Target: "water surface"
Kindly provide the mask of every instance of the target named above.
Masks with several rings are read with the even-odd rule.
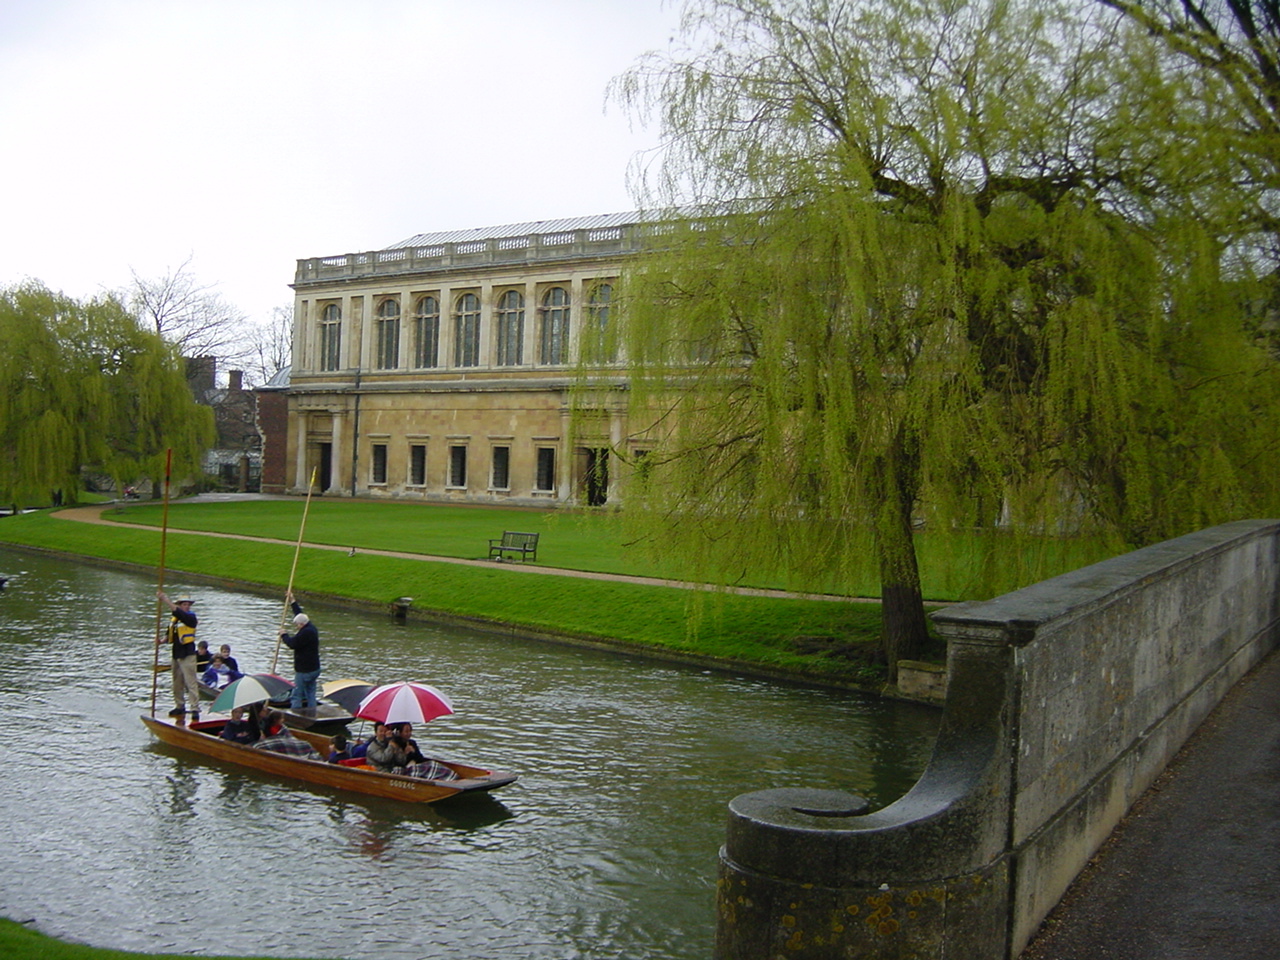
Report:
[[[924,767],[937,728],[935,710],[601,652],[428,626],[316,606],[309,609],[322,634],[323,679],[425,680],[449,693],[458,712],[415,731],[425,751],[519,773],[521,781],[489,796],[418,806],[287,784],[155,743],[137,718],[150,709],[156,620],[155,582],[136,574],[0,551],[0,573],[15,576],[0,596],[0,759],[0,914],[60,938],[131,951],[385,960],[420,958],[555,960],[704,960],[712,953],[716,860],[731,797],[767,787],[808,786],[856,791],[882,806],[906,790]],[[282,601],[170,579],[170,593],[190,590],[211,648],[228,641],[244,670],[271,668]],[[161,677],[157,713],[172,707],[166,675]]]

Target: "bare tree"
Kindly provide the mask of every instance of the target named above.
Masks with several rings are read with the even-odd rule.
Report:
[[[178,267],[157,278],[144,278],[132,270],[133,284],[128,293],[129,306],[140,322],[177,347],[182,355],[189,358],[213,356],[228,363],[235,363],[245,356],[245,315],[213,290],[213,286],[200,284],[191,271],[191,256]]]
[[[265,384],[280,370],[291,363],[294,309],[292,304],[273,307],[270,319],[262,323],[250,324],[246,336],[247,345],[246,372],[248,381],[257,385]]]

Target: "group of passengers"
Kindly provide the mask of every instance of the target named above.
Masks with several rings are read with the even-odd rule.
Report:
[[[373,738],[350,745],[342,734],[333,736],[328,762],[337,763],[350,759],[362,759],[376,770],[422,779],[439,780],[458,780],[458,773],[440,761],[424,756],[412,736],[412,725],[408,723],[387,724],[375,722]],[[295,736],[285,727],[283,714],[264,702],[250,706],[247,718],[243,707],[233,708],[221,734],[221,738],[257,748],[313,760],[323,759],[308,742]]]
[[[432,780],[450,780],[458,778],[458,774],[444,763],[423,755],[412,737],[412,724],[405,722],[391,724],[375,723],[373,737],[365,746],[365,757],[369,765],[380,771]]]

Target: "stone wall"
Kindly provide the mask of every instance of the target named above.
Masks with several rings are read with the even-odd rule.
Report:
[[[741,796],[732,801],[719,878],[717,956],[724,960],[786,956],[804,960],[841,957],[1007,960],[1016,956],[1114,826],[1231,686],[1277,644],[1280,522],[1243,520],[1169,541],[984,602],[956,605],[933,616],[950,643],[945,714],[933,757],[921,780],[903,799],[867,815],[859,799],[838,792],[773,790]]]

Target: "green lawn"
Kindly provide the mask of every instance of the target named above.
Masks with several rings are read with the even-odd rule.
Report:
[[[507,529],[540,533],[537,565],[593,572],[669,578],[679,576],[676,565],[652,561],[641,544],[628,544],[620,515],[598,511],[550,510],[378,501],[312,499],[309,507],[301,499],[171,503],[169,511],[170,528],[262,536],[295,543],[306,510],[305,540],[309,542],[462,558],[487,558],[487,543]],[[1080,539],[1013,537],[1003,534],[940,534],[927,532],[916,535],[924,597],[941,602],[985,598],[1104,558],[1115,552],[1099,542]],[[111,520],[158,527],[162,523],[163,505],[151,502],[125,505],[107,512]],[[810,592],[837,592],[866,598],[879,596],[872,563],[862,580],[838,586],[811,585]],[[786,584],[763,573],[747,571],[739,585],[782,589]]]
[[[744,596],[623,582],[523,573],[498,563],[477,567],[303,547],[293,585],[299,596],[340,598],[370,603],[383,610],[397,596],[413,597],[413,610],[578,637],[665,650],[684,657],[709,658],[770,671],[830,680],[867,681],[873,678],[863,663],[794,643],[801,637],[829,637],[835,645],[877,644],[880,633],[878,604]],[[187,514],[171,506],[165,562],[168,571],[185,571],[227,581],[257,584],[283,594],[294,563],[295,546],[200,536],[175,530],[175,521]],[[0,520],[0,541],[158,568],[161,531],[146,526],[106,526],[76,522],[44,512]],[[223,530],[265,535],[273,533],[255,502],[212,504],[213,512],[224,511]],[[379,523],[353,523],[347,543],[368,546],[375,542],[369,530],[382,530],[380,543],[396,548],[391,528]],[[337,513],[350,506],[354,517],[377,517],[360,503],[325,505]],[[302,501],[277,506],[293,508],[295,542]]]
[[[309,542],[464,558],[487,558],[487,541],[509,530],[539,533],[538,565],[590,571],[647,576],[663,575],[644,558],[642,549],[624,545],[620,519],[616,514],[394,502],[312,499],[309,508],[303,498],[293,500],[172,503],[168,511],[171,528],[254,535],[296,542],[306,509],[305,539]],[[108,519],[157,526],[162,523],[163,505],[150,501],[109,510]]]

